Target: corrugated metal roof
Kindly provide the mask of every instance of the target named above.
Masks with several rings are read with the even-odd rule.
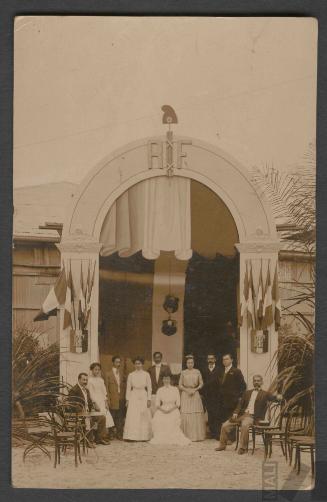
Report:
[[[13,235],[14,239],[40,240],[44,239],[45,241],[54,240],[58,240],[58,231],[50,229],[40,229],[39,226],[43,225],[47,222],[63,223],[66,209],[78,185],[67,182],[49,183],[48,184],[18,188],[14,189],[13,195],[14,203],[13,230]]]

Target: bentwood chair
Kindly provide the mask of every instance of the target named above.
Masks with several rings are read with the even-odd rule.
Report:
[[[81,442],[83,449],[83,454],[88,453],[88,449],[95,449],[94,440],[94,434],[97,428],[97,422],[91,422],[92,417],[97,415],[97,412],[78,412],[77,415],[79,431],[81,435]]]
[[[64,408],[61,406],[51,411],[55,453],[54,466],[56,469],[57,464],[60,464],[61,458],[61,453],[66,454],[67,450],[72,448],[74,452],[75,467],[78,467],[78,460],[81,464],[82,462],[80,450],[80,445],[82,437],[77,412],[71,411],[69,414],[64,412]]]
[[[51,459],[51,455],[49,451],[46,446],[46,441],[51,433],[51,428],[47,425],[40,424],[38,420],[34,421],[29,421],[26,427],[28,439],[30,440],[30,445],[28,445],[24,451],[23,456],[23,461],[25,461],[27,455],[35,449],[39,449],[40,450],[47,455],[49,459]]]
[[[237,422],[235,422],[236,438],[235,446],[235,450],[237,450],[239,445],[240,433],[241,424]],[[249,441],[252,441],[252,455],[254,451],[255,439],[254,431],[253,426],[250,426],[249,429]]]
[[[268,431],[279,430],[280,424],[281,402],[272,402],[268,404],[266,415],[265,419],[260,421],[249,428],[249,440],[252,441],[252,454],[253,456],[256,446],[256,441],[258,436],[262,437],[264,447],[265,455],[266,457],[265,433]],[[235,450],[238,449],[240,433],[240,424],[236,422],[236,443]]]
[[[272,447],[275,442],[280,445],[282,452],[285,457],[286,461],[288,460],[288,450],[286,438],[290,427],[290,424],[294,423],[295,418],[294,414],[294,410],[286,410],[282,405],[283,411],[280,412],[279,420],[277,426],[272,428],[267,428],[264,433],[265,459],[272,456]]]
[[[292,464],[294,450],[296,450],[296,446],[302,441],[309,439],[309,444],[314,437],[314,420],[313,415],[307,415],[302,408],[298,408],[289,421],[287,425],[287,429],[285,437],[285,447],[287,448],[289,460],[289,464]]]
[[[97,422],[93,421],[92,424],[92,417],[98,414],[97,412],[85,412],[79,403],[67,396],[67,398],[62,401],[59,408],[62,419],[65,424],[65,430],[76,428],[80,436],[80,443],[83,449],[83,453],[87,454],[89,449],[94,449],[94,433],[97,427]]]
[[[57,464],[60,464],[61,456],[61,451],[66,452],[68,447],[73,447],[75,463],[75,467],[78,467],[78,459],[81,464],[82,462],[80,451],[80,436],[76,429],[72,431],[55,431],[54,435],[55,445],[55,454],[54,467],[56,468]]]
[[[297,469],[297,474],[300,474],[301,468],[301,452],[309,452],[311,461],[311,476],[314,477],[315,469],[315,438],[308,436],[306,437],[302,437],[296,440],[295,447],[295,463],[294,468]]]
[[[255,424],[251,427],[252,437],[252,454],[254,454],[256,444],[256,440],[257,436],[261,436],[263,441],[264,448],[265,454],[265,458],[267,457],[266,436],[267,433],[270,433],[270,437],[272,437],[272,433],[277,431],[281,429],[282,425],[283,417],[281,411],[283,406],[283,402],[269,402],[265,419]],[[284,448],[281,439],[280,442],[283,451],[284,453]],[[271,442],[270,444],[270,450],[272,447]]]
[[[40,414],[40,417],[39,415],[22,419],[19,425],[19,434],[24,444],[28,443],[24,450],[23,455],[23,459],[24,463],[28,454],[37,449],[44,453],[51,460],[51,455],[47,447],[51,441],[51,436],[52,430],[50,425],[48,419]]]

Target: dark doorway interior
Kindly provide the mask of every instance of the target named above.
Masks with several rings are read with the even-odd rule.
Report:
[[[222,353],[232,351],[232,344],[226,334],[226,323],[230,320],[233,326],[237,344],[237,283],[239,274],[238,269],[238,256],[230,258],[219,255],[212,259],[203,257],[193,252],[193,256],[189,261],[186,273],[184,308],[184,355],[191,353],[196,357],[196,364],[199,368],[204,365],[208,352],[216,353],[220,362]]]
[[[101,257],[100,262],[99,307],[99,348],[101,362],[104,370],[111,368],[111,357],[116,354],[120,355],[124,364],[129,365],[127,369],[132,370],[131,359],[138,355],[145,357],[148,366],[151,362],[152,324],[152,305],[154,261],[144,259],[140,251],[133,256],[126,258],[120,258],[117,253],[107,257]]]

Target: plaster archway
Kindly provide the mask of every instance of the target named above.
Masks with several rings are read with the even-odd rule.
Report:
[[[126,145],[105,158],[92,169],[81,184],[71,203],[63,228],[62,240],[59,246],[63,261],[68,260],[73,263],[77,274],[82,260],[92,258],[96,264],[96,273],[94,287],[95,293],[92,298],[90,327],[90,340],[88,353],[80,354],[69,353],[68,333],[61,329],[61,346],[65,347],[67,354],[61,358],[67,366],[60,371],[68,381],[74,381],[76,372],[84,370],[91,362],[98,359],[98,308],[100,233],[105,216],[114,202],[120,195],[138,182],[154,177],[167,175],[167,137],[149,137]],[[240,255],[240,288],[242,287],[246,260],[251,259],[254,264],[254,269],[258,270],[263,259],[273,267],[277,264],[279,244],[274,220],[269,207],[263,195],[258,193],[246,169],[238,162],[219,148],[193,138],[175,137],[172,143],[173,174],[195,180],[208,187],[225,203],[234,219],[240,240],[236,245]],[[270,335],[269,350],[267,354],[252,354],[251,349],[251,340],[245,323],[240,329],[241,351],[240,366],[247,380],[251,380],[253,372],[268,373],[265,379],[267,384],[271,383],[273,370],[269,364],[278,346],[277,335],[271,326]]]
[[[176,147],[176,157],[180,167],[175,169],[175,175],[190,178],[202,183],[215,192],[223,201],[229,209],[235,221],[238,230],[240,242],[257,241],[258,238],[265,241],[273,241],[277,239],[276,228],[270,209],[262,194],[258,194],[246,169],[238,162],[219,148],[193,138],[177,137],[173,140]],[[167,171],[163,168],[154,168],[151,164],[152,160],[150,151],[151,145],[165,145],[166,137],[153,137],[131,143],[114,152],[96,165],[89,173],[81,184],[71,203],[63,229],[63,240],[67,239],[79,229],[83,234],[91,236],[98,241],[104,218],[112,204],[122,193],[135,184],[141,181],[152,177],[165,175]]]

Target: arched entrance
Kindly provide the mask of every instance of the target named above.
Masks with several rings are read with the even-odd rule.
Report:
[[[100,360],[104,371],[110,371],[112,355],[119,354],[127,371],[132,370],[132,360],[138,353],[143,355],[146,367],[152,365],[152,352],[160,350],[176,375],[180,372],[184,354],[194,353],[198,367],[203,367],[208,351],[214,351],[220,362],[223,351],[230,350],[226,334],[226,324],[230,321],[238,338],[237,320],[238,254],[234,245],[240,241],[234,220],[227,207],[219,197],[204,185],[196,181],[175,176],[171,178],[155,178],[156,197],[148,199],[147,180],[140,182],[119,197],[105,218],[100,236],[101,247],[99,267],[99,344]],[[163,308],[168,294],[176,299],[176,308],[170,314]],[[168,322],[174,325],[175,333],[163,332]]]
[[[98,355],[99,255],[101,247],[100,236],[103,222],[113,203],[127,190],[141,181],[161,176],[167,176],[167,138],[163,137],[149,138],[127,145],[99,163],[90,173],[81,185],[78,192],[74,197],[64,225],[60,249],[63,263],[70,263],[75,284],[79,284],[79,274],[83,261],[91,259],[94,264],[94,286],[91,302],[91,313],[89,321],[89,341],[87,353],[75,353],[71,351],[70,333],[66,330],[61,330],[61,372],[68,381],[74,381],[78,372],[87,369],[90,362],[98,359]],[[217,148],[195,139],[176,137],[172,143],[172,155],[169,174],[197,181],[211,190],[224,202],[233,217],[238,233],[239,241],[236,245],[239,255],[240,288],[244,277],[246,260],[251,260],[254,278],[254,282],[258,281],[259,269],[276,265],[279,246],[274,221],[262,194],[258,194],[250,180],[246,171],[239,163]],[[271,378],[271,369],[269,363],[277,347],[277,334],[273,331],[273,327],[269,327],[269,344],[267,353],[258,354],[251,351],[251,338],[245,322],[240,329],[240,366],[248,381],[254,371],[266,374],[267,384]]]

